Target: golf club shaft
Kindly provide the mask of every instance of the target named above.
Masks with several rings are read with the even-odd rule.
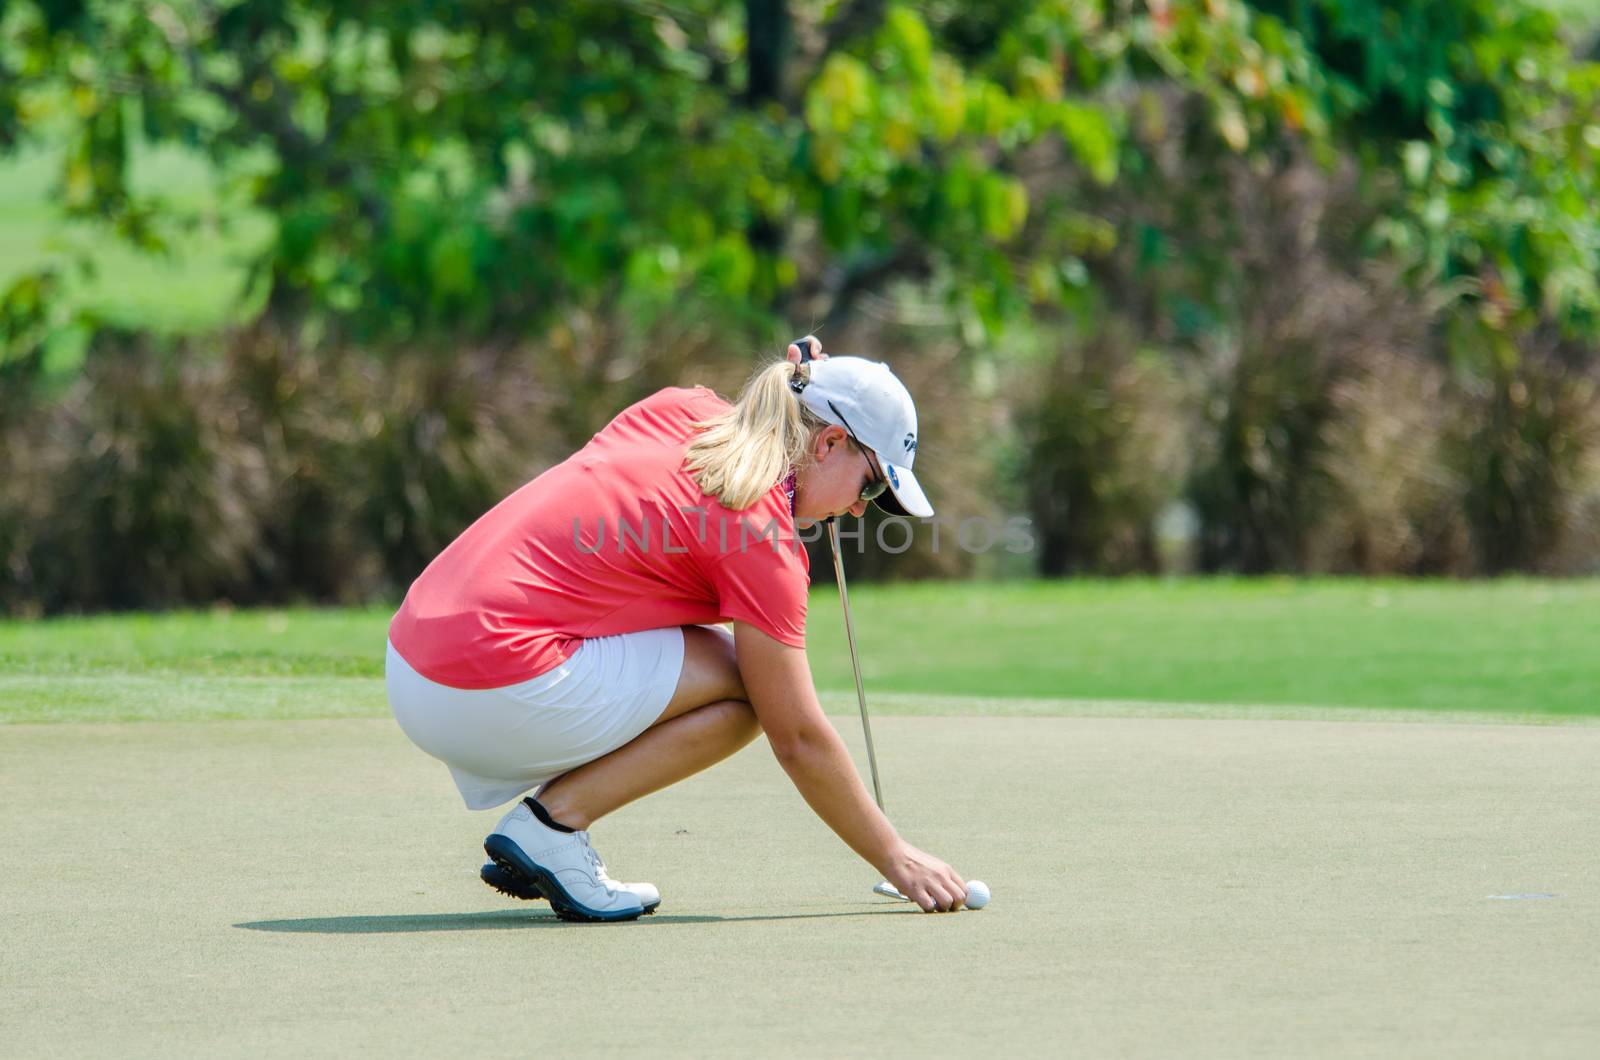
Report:
[[[830,546],[843,613],[847,638],[873,787],[874,799],[881,812],[885,812],[861,673],[854,635],[836,519],[830,518],[827,522]],[[813,342],[809,338],[797,340],[802,364],[812,360]],[[886,880],[874,889],[880,893],[896,897],[903,901],[911,901]]]
[[[881,812],[884,807],[875,753],[864,694],[864,690],[854,635],[836,520],[830,518],[827,522],[836,578],[843,610],[846,635],[850,653],[875,800]]]

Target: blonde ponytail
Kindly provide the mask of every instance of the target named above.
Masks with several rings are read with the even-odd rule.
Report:
[[[732,409],[718,416],[695,425],[700,431],[686,450],[685,466],[705,494],[717,498],[724,508],[734,511],[746,509],[805,460],[812,434],[826,424],[799,401],[788,385],[795,367],[786,361],[760,368],[748,381]]]

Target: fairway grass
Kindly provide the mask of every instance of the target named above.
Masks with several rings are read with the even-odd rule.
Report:
[[[1266,579],[1228,580],[862,585],[851,593],[865,686],[874,711],[890,714],[1168,714],[1176,716],[1319,717],[1424,715],[1550,722],[1600,717],[1600,581],[1413,582]],[[0,622],[0,723],[382,716],[387,713],[380,678],[389,607],[367,609],[197,612]],[[810,599],[808,650],[816,682],[830,711],[854,709],[853,683],[837,597],[830,586],[818,586]]]

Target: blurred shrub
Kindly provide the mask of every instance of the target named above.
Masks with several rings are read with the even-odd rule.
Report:
[[[1226,326],[1201,335],[1195,369],[1199,392],[1200,434],[1188,493],[1199,519],[1199,562],[1202,569],[1253,572],[1309,569],[1312,535],[1337,495],[1327,434],[1337,415],[1335,388],[1359,374],[1386,351],[1414,342],[1426,332],[1413,320],[1414,310],[1381,278],[1356,272],[1348,262],[1348,218],[1359,214],[1357,177],[1349,165],[1330,171],[1289,155],[1271,166],[1232,164],[1219,218],[1229,252],[1229,270],[1215,280],[1231,309]]]
[[[273,500],[261,513],[260,547],[254,555],[249,596],[264,600],[301,597],[319,600],[351,599],[382,584],[381,567],[351,518],[352,500],[365,495],[367,487],[352,480],[350,453],[361,411],[350,406],[350,355],[336,353],[312,357],[288,331],[265,321],[232,337],[225,351],[204,349],[195,354],[224,359],[231,382],[252,413],[252,438],[269,473]],[[383,393],[380,389],[363,399],[369,402]]]
[[[1050,350],[1039,364],[1017,374],[1016,427],[1021,449],[1020,476],[1038,543],[1037,570],[1048,577],[1079,573],[1113,574],[1159,570],[1156,518],[1180,493],[1191,429],[1180,385],[1169,364],[1151,351],[1141,351],[1129,328],[1113,322],[1087,338],[1068,333],[1049,336]]]
[[[385,359],[351,350],[308,357],[283,333],[263,326],[236,337],[226,353],[194,344],[159,352],[138,343],[98,348],[85,375],[63,399],[38,408],[7,430],[7,474],[0,498],[0,609],[13,612],[172,606],[217,601],[352,600],[400,590],[453,536],[538,467],[541,453],[531,440],[541,435],[517,356],[400,354]]]
[[[1572,540],[1594,534],[1594,527],[1583,525],[1583,505],[1594,489],[1593,462],[1600,449],[1600,403],[1591,348],[1562,341],[1552,332],[1513,334],[1474,318],[1458,322],[1449,335],[1457,363],[1472,370],[1458,371],[1460,412],[1447,434],[1447,463],[1465,481],[1464,510],[1470,526],[1477,570],[1485,574],[1559,569],[1556,557],[1566,552],[1570,565]]]
[[[355,599],[403,588],[459,531],[509,491],[537,458],[531,384],[518,376],[515,351],[399,351],[382,356],[345,346],[311,352],[290,333],[263,324],[237,337],[226,356],[230,378],[253,412],[254,442],[272,473],[274,502],[261,518],[262,549],[254,566],[254,592],[270,599],[298,593],[317,599]]]
[[[1357,375],[1335,384],[1331,396],[1334,414],[1322,438],[1335,497],[1312,530],[1308,542],[1308,567],[1318,571],[1361,574],[1466,574],[1473,566],[1464,507],[1465,478],[1446,461],[1450,430],[1459,413],[1444,371],[1422,351],[1386,350]]]
[[[532,421],[517,415],[528,406],[528,387],[516,385],[510,359],[471,353],[451,358],[410,354],[380,364],[368,359],[349,366],[338,381],[336,413],[348,414],[350,426],[344,437],[344,482],[361,540],[370,544],[392,591],[400,590],[470,523],[521,482],[523,425]]]
[[[0,423],[6,473],[0,477],[0,613],[304,600],[351,601],[398,594],[464,528],[507,494],[581,445],[625,405],[668,383],[706,381],[732,392],[716,362],[738,357],[737,339],[662,319],[646,330],[610,315],[575,316],[543,347],[509,344],[460,350],[408,349],[381,353],[336,343],[318,343],[267,320],[239,333],[162,346],[146,339],[102,334],[79,381],[59,397],[19,403]],[[750,361],[738,358],[740,379]]]
[[[1107,315],[1097,327],[1042,323],[1002,361],[974,360],[957,341],[880,323],[858,324],[830,339],[830,349],[888,359],[917,397],[923,428],[918,467],[941,517],[939,536],[917,523],[909,548],[872,513],[845,556],[853,576],[952,577],[1019,572],[1029,560],[1007,553],[1004,532],[983,551],[962,547],[958,528],[972,518],[999,529],[1014,512],[1030,516],[1036,569],[1047,574],[1159,570],[1156,519],[1185,494],[1199,511],[1201,559],[1214,568],[1406,573],[1593,572],[1600,538],[1600,405],[1587,350],[1549,335],[1460,325],[1449,331],[1379,274],[1349,275],[1310,246],[1292,263],[1281,246],[1248,299],[1238,342],[1203,359],[1141,343],[1135,323]],[[698,332],[644,335],[607,316],[574,322],[558,346],[374,353],[345,346],[326,349],[264,324],[232,337],[225,350],[201,341],[166,349],[125,337],[99,341],[79,382],[54,400],[17,404],[0,424],[0,611],[21,613],[232,602],[366,599],[397,594],[466,525],[517,486],[569,453],[622,406],[664,382],[703,383],[734,393],[753,359]],[[816,582],[828,581],[832,564],[822,541],[812,552]],[[1440,334],[1449,334],[1455,364],[1436,355]],[[649,354],[679,378],[657,378]]]
[[[1600,575],[1600,447],[1595,447],[1586,454],[1578,470],[1579,486],[1566,500],[1564,515],[1567,532],[1557,547],[1545,560],[1544,567],[1554,573],[1591,576]]]
[[[111,337],[103,340],[100,356],[64,398],[29,417],[21,427],[26,448],[17,454],[19,492],[7,499],[17,527],[12,534],[9,584],[12,608],[127,607],[177,604],[232,594],[248,584],[252,556],[259,544],[260,515],[272,501],[266,469],[250,436],[250,409],[229,386],[224,365],[161,355],[136,338]]]
[[[38,437],[39,416],[23,410],[0,419],[0,499],[0,615],[9,612],[35,614],[42,608],[36,591],[37,579],[31,566],[33,543],[40,531],[47,508],[42,484],[47,481],[43,457],[46,449]]]

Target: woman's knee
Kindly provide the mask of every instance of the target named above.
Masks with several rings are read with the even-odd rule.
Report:
[[[754,739],[761,731],[761,726],[752,705],[747,701],[730,699],[711,705],[720,712],[731,734],[742,743],[747,743]]]
[[[713,742],[725,749],[723,753],[728,753],[751,742],[762,730],[751,704],[741,700],[725,699],[695,707],[681,713],[672,719],[664,718],[656,724],[669,723],[680,725],[680,731],[693,740]]]

